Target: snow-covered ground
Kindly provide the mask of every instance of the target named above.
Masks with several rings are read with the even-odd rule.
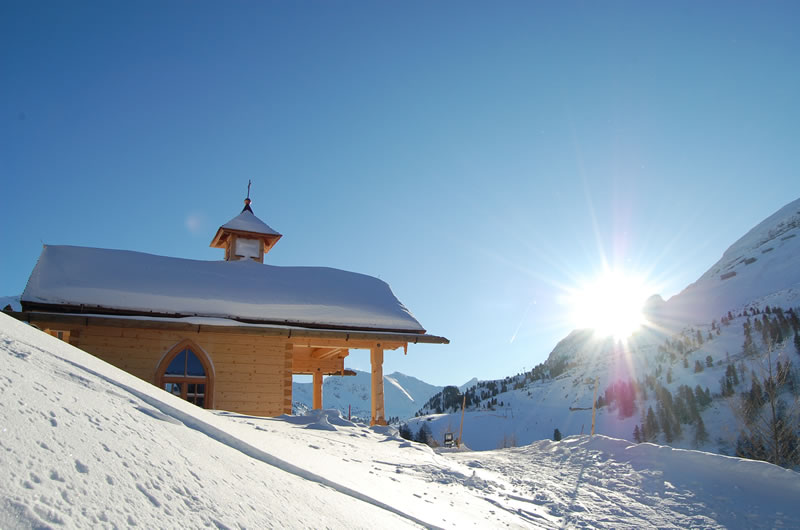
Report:
[[[429,447],[401,440],[390,427],[371,428],[345,421],[335,412],[323,411],[307,417],[260,418],[198,409],[69,345],[0,314],[0,470],[0,528],[93,527],[315,527],[546,527],[800,527],[800,474],[770,464],[597,436],[572,436],[560,442],[541,441],[523,448],[482,452],[434,453]]]

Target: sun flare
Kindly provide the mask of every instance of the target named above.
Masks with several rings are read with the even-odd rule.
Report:
[[[579,328],[591,328],[601,335],[624,339],[630,336],[646,322],[643,312],[645,301],[654,291],[642,278],[632,274],[616,271],[608,271],[593,280],[571,291],[568,297],[574,325]]]

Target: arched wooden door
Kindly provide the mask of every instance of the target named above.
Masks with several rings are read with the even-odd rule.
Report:
[[[186,340],[173,347],[161,361],[156,372],[156,385],[165,390],[202,408],[213,408],[213,372],[211,363],[204,351],[191,341]]]

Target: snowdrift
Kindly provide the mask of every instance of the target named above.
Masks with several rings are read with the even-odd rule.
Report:
[[[305,417],[260,418],[199,409],[34,328],[0,314],[0,462],[6,478],[0,482],[0,528],[147,526],[151,527],[346,527],[363,528],[416,526],[454,528],[467,526],[526,528],[565,526],[620,527],[743,527],[800,527],[800,475],[768,464],[649,445],[633,446],[624,440],[602,437],[573,436],[561,442],[541,442],[513,450],[436,454],[429,447],[401,440],[391,427],[370,428],[343,420],[336,411],[320,411]]]

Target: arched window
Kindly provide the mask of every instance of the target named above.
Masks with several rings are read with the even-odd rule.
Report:
[[[202,408],[213,408],[213,372],[210,361],[202,350],[189,340],[180,343],[171,349],[159,364],[156,374],[156,382],[157,386]]]

